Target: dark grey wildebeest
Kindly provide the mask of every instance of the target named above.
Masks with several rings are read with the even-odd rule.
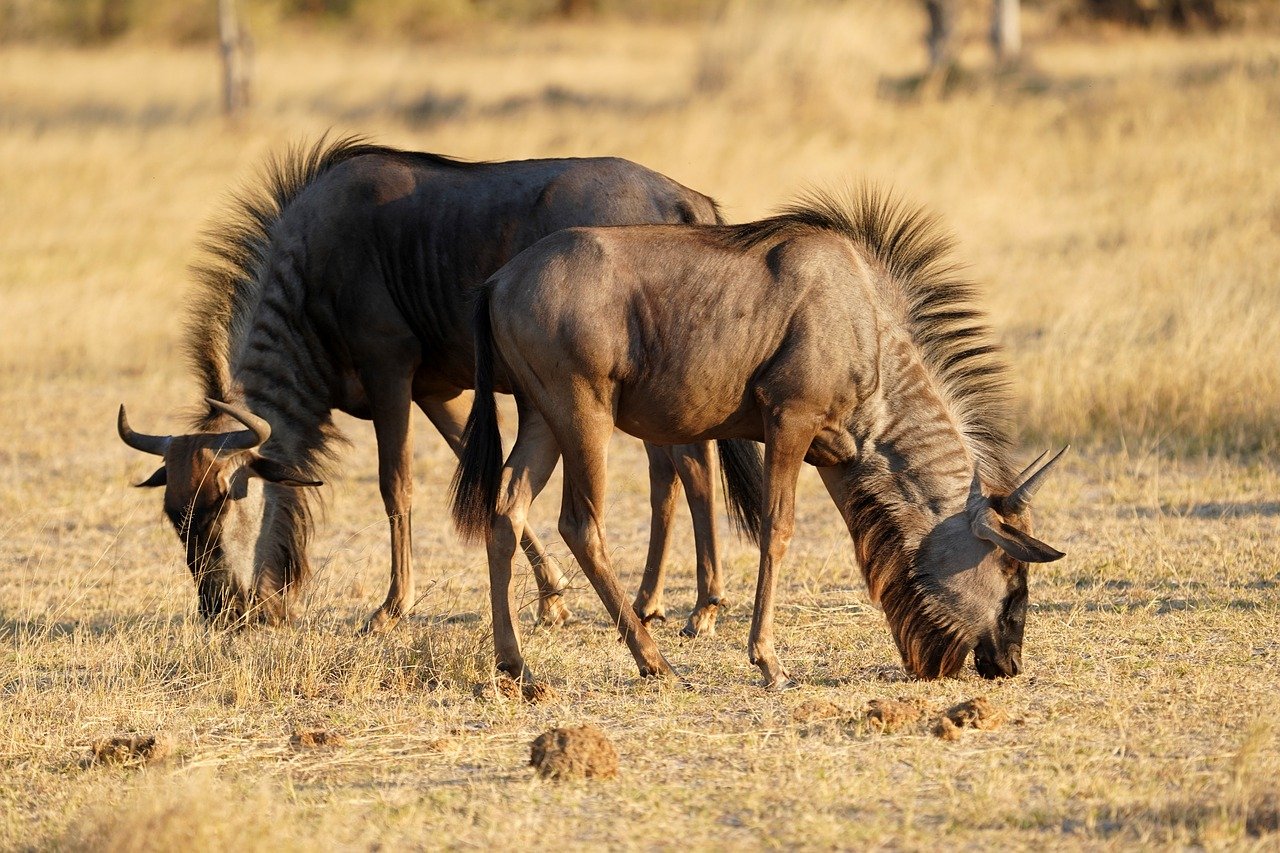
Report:
[[[554,230],[577,225],[717,222],[714,201],[642,166],[614,158],[471,163],[346,140],[296,150],[268,170],[264,189],[239,197],[230,220],[215,232],[197,272],[199,290],[189,328],[189,352],[209,404],[188,435],[149,436],[131,430],[121,406],[118,431],[128,446],[164,457],[164,465],[141,486],[164,486],[164,510],[183,537],[203,616],[234,621],[254,612],[272,621],[289,617],[289,600],[310,573],[306,545],[311,528],[306,487],[320,484],[331,443],[331,410],[373,420],[377,440],[380,487],[390,521],[392,553],[390,591],[366,627],[378,629],[395,623],[415,601],[411,559],[411,404],[416,403],[455,450],[459,447],[473,375],[472,294],[485,278],[518,252]],[[654,519],[646,580],[635,606],[642,618],[662,615],[661,571],[679,481],[687,488],[695,524],[699,577],[699,597],[686,632],[712,631],[721,592],[712,506],[715,461],[706,442],[650,450]],[[540,619],[555,624],[569,615],[560,597],[567,581],[530,529],[520,539],[538,577]],[[756,449],[744,444],[720,446],[726,467],[759,465]],[[748,527],[759,505],[734,507]]]
[[[644,675],[672,673],[644,626],[625,605],[610,563],[604,528],[605,454],[613,427],[657,444],[748,438],[765,443],[764,510],[749,656],[772,689],[792,684],[774,648],[773,613],[776,575],[793,532],[795,487],[802,462],[815,465],[848,526],[872,599],[882,606],[907,671],[922,679],[954,674],[973,650],[976,668],[986,678],[1019,673],[1027,597],[1027,563],[1056,560],[1064,555],[1031,536],[1030,499],[1055,460],[1019,475],[1012,469],[1003,367],[968,284],[957,277],[936,220],[869,189],[844,203],[820,195],[762,222],[731,226],[657,226],[563,231],[528,249],[489,280],[476,313],[477,389],[454,487],[454,518],[464,536],[487,539],[494,604],[495,645],[499,669],[528,679],[508,591],[515,545],[524,532],[524,511],[563,454],[565,491],[559,529],[617,625]],[[518,437],[504,468],[492,392],[498,386],[514,391],[521,414]]]

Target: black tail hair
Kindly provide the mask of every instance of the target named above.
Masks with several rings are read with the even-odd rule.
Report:
[[[758,545],[763,515],[764,485],[763,463],[759,446],[754,442],[746,440],[717,440],[723,485],[732,526],[752,542]]]
[[[473,324],[475,352],[475,394],[471,412],[463,432],[460,459],[450,486],[451,508],[456,529],[465,542],[481,542],[485,540],[497,502],[502,473],[503,453],[494,389],[494,350],[490,310],[490,290],[486,285],[477,295]]]

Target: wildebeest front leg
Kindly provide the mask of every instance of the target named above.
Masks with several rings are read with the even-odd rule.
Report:
[[[670,447],[654,445],[646,442],[645,446],[649,462],[651,517],[650,539],[643,577],[633,605],[635,612],[646,626],[651,621],[666,621],[663,597],[665,582],[665,560],[670,538],[673,518],[680,487]]]
[[[766,511],[762,521],[760,540],[760,563],[749,642],[749,660],[761,669],[766,689],[783,690],[795,687],[778,658],[774,646],[774,597],[777,571],[784,557],[794,529],[794,504],[796,484],[804,456],[812,439],[812,435],[800,436],[775,426],[767,437],[765,451],[765,479]]]
[[[685,637],[714,636],[716,616],[722,596],[714,512],[714,486],[716,459],[713,441],[698,444],[667,446],[646,445],[649,459],[652,520],[649,546],[643,579],[634,604],[635,611],[646,625],[655,619],[665,621],[663,594],[665,583],[665,562],[677,497],[683,482],[693,521],[697,566],[698,601],[681,633]]]
[[[642,677],[676,675],[661,653],[633,608],[627,604],[626,596],[611,567],[606,545],[603,525],[606,478],[606,449],[614,425],[610,417],[582,415],[573,427],[556,434],[563,450],[564,472],[564,491],[560,521],[560,531],[632,653]]]
[[[715,520],[715,498],[714,485],[717,462],[715,444],[709,441],[697,444],[679,445],[669,448],[679,477],[684,485],[693,522],[697,565],[697,599],[694,608],[680,634],[687,637],[710,636],[715,634],[716,619],[723,595]]]
[[[411,514],[413,485],[412,480],[411,376],[394,374],[388,372],[373,373],[365,378],[365,385],[370,401],[377,442],[380,490],[389,521],[391,538],[391,578],[386,600],[365,624],[364,631],[380,631],[394,626],[414,603],[414,582],[412,568]]]
[[[497,668],[512,677],[532,683],[532,675],[523,660],[516,612],[511,593],[516,546],[523,534],[529,506],[545,486],[559,457],[559,449],[545,421],[534,411],[521,407],[517,440],[502,472],[502,481],[494,514],[491,519],[487,545],[495,653]]]
[[[526,524],[519,543],[533,569],[539,590],[538,612],[537,619],[539,625],[556,627],[571,621],[572,613],[564,602],[564,593],[568,586],[568,580],[558,564],[546,551],[531,527]],[[419,400],[418,404],[455,454],[460,456],[462,444],[461,439],[472,402],[472,393],[464,392],[453,398]]]

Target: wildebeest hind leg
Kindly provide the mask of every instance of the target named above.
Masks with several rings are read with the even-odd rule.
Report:
[[[515,678],[531,683],[532,675],[523,662],[517,618],[511,594],[511,585],[517,544],[523,536],[529,506],[546,485],[559,457],[559,448],[545,422],[537,412],[521,408],[517,439],[504,467],[495,510],[491,518],[487,547],[496,662],[498,669]]]
[[[572,619],[572,612],[564,602],[564,593],[568,587],[568,580],[558,564],[547,552],[531,528],[527,525],[519,543],[533,569],[539,590],[538,612],[537,621],[540,626],[555,627],[565,624]],[[469,391],[448,399],[433,398],[417,401],[420,408],[440,433],[456,456],[461,454],[463,428],[471,408],[472,396]]]
[[[633,608],[627,604],[626,596],[611,567],[605,541],[603,508],[605,498],[607,445],[613,429],[612,419],[606,414],[594,413],[579,406],[573,406],[574,422],[557,429],[556,434],[563,453],[564,467],[564,491],[560,521],[560,531],[632,653],[642,677],[676,675],[661,653]]]

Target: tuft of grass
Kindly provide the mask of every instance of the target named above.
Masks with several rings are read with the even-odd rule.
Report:
[[[285,793],[258,786],[237,785],[221,779],[209,770],[163,777],[152,776],[135,785],[121,801],[109,804],[97,803],[86,806],[71,818],[64,834],[53,844],[57,849],[106,853],[158,853],[180,849],[201,853],[237,849],[256,851],[303,851],[333,843],[312,827],[302,828],[292,824],[278,799]]]

